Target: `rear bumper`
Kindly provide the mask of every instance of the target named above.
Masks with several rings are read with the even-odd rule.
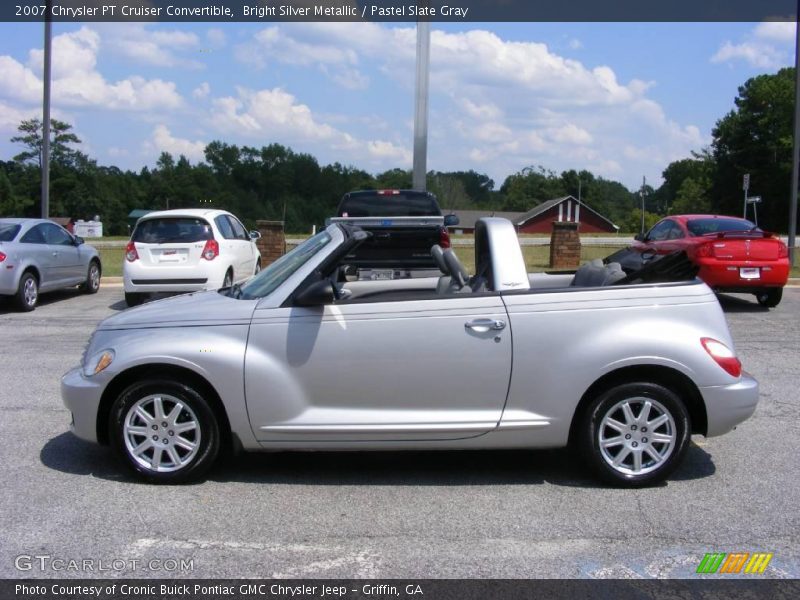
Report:
[[[728,432],[747,419],[755,412],[759,397],[758,382],[747,373],[743,373],[739,381],[731,385],[702,387],[700,391],[705,403],[707,416],[707,437],[717,436]]]
[[[222,286],[226,270],[225,265],[217,265],[209,263],[184,267],[180,266],[146,266],[137,262],[132,264],[125,264],[123,271],[123,277],[124,291],[128,293],[173,292],[189,292],[216,289]]]
[[[746,291],[772,287],[784,287],[788,280],[790,266],[788,259],[781,259],[777,261],[722,261],[714,259],[696,259],[699,267],[698,277],[715,290],[720,291]],[[759,279],[746,279],[741,277],[740,268],[759,268]]]
[[[18,287],[18,270],[15,265],[12,269],[7,268],[8,265],[0,264],[0,295],[11,295],[16,294]]]

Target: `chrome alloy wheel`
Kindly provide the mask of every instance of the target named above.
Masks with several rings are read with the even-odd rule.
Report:
[[[98,266],[95,262],[92,262],[89,269],[89,286],[90,290],[95,291],[99,289],[100,283],[100,270]]]
[[[24,300],[27,306],[35,306],[38,296],[38,287],[35,279],[31,277],[25,280],[23,290],[23,294]]]
[[[668,460],[676,445],[676,425],[673,415],[659,402],[651,398],[638,397],[623,400],[612,406],[605,414],[598,429],[598,442],[602,457],[615,471],[627,475],[642,475],[656,470]]]
[[[197,453],[200,446],[201,436],[200,424],[193,410],[185,403],[170,395],[149,395],[135,402],[126,414],[123,428],[125,445],[130,457],[147,470],[158,472],[170,472],[178,470],[191,462]]]

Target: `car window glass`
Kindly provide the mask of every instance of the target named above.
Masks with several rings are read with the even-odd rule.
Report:
[[[669,233],[671,226],[671,221],[662,221],[652,228],[648,235],[648,241],[662,241],[666,239]]]
[[[440,216],[441,212],[433,197],[423,192],[391,192],[367,191],[352,193],[345,197],[341,202],[337,212],[338,216],[355,218],[359,217],[420,216]]]
[[[29,230],[21,237],[20,241],[24,243],[45,244],[46,242],[43,230],[43,225],[37,225]]]
[[[46,243],[50,245],[61,245],[70,246],[74,245],[73,239],[67,231],[60,227],[54,224],[44,224],[43,226]]]
[[[693,236],[700,236],[714,233],[742,231],[750,231],[756,228],[755,224],[748,220],[736,218],[725,217],[721,218],[708,218],[692,219],[687,222],[687,228]]]
[[[40,224],[34,227],[25,233],[20,240],[21,242],[26,243],[41,244],[45,244],[46,242],[43,229],[44,226]]]
[[[225,215],[221,215],[215,218],[215,222],[223,238],[228,239],[234,239],[235,235],[229,221]]]
[[[10,241],[14,240],[21,228],[20,224],[8,223],[0,223],[0,241]]]
[[[684,237],[683,231],[677,223],[672,222],[668,235],[667,239],[671,240],[680,239]]]
[[[190,217],[167,217],[141,220],[137,223],[131,239],[135,242],[156,244],[163,243],[189,243],[214,239],[213,232],[209,223],[203,219]]]
[[[246,230],[242,224],[234,217],[228,215],[228,219],[233,230],[234,234],[237,239],[245,240],[249,239]]]
[[[246,299],[263,298],[276,289],[332,240],[331,236],[327,232],[323,231],[305,241],[264,269],[241,288],[241,298]]]

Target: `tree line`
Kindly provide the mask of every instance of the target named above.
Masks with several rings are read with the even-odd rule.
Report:
[[[543,201],[567,195],[576,196],[626,231],[639,231],[643,194],[647,228],[665,214],[709,212],[740,215],[743,207],[742,175],[750,173],[750,194],[764,198],[758,209],[760,226],[783,233],[788,229],[794,99],[794,68],[784,70],[751,78],[738,90],[734,108],[716,123],[711,146],[692,153],[690,157],[670,163],[663,172],[663,184],[657,189],[647,186],[635,191],[585,170],[556,173],[541,166],[528,167],[507,177],[497,190],[490,176],[473,171],[428,172],[428,189],[437,195],[443,208],[525,212]],[[205,149],[204,161],[194,164],[184,157],[161,152],[155,167],[132,171],[101,165],[78,149],[81,142],[66,122],[51,120],[51,170],[50,215],[89,219],[99,214],[109,235],[129,234],[127,216],[131,210],[200,207],[224,208],[240,216],[251,227],[259,219],[284,220],[288,232],[304,232],[333,215],[342,194],[355,189],[411,188],[411,171],[395,168],[373,175],[358,167],[340,164],[320,165],[315,157],[275,143],[258,148],[213,141]],[[10,161],[0,161],[0,216],[38,216],[40,203],[42,131],[41,120],[23,120],[13,141],[24,149]]]

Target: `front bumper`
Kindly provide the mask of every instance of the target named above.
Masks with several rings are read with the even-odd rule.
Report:
[[[104,387],[100,381],[84,377],[80,366],[63,375],[61,382],[61,394],[63,402],[67,409],[71,411],[73,420],[70,429],[80,438],[88,441],[97,443],[97,416]]]
[[[754,413],[758,402],[759,394],[757,381],[747,373],[743,373],[739,381],[731,385],[703,387],[699,389],[705,402],[707,417],[707,430],[706,437],[718,436],[728,432],[747,419]]]

